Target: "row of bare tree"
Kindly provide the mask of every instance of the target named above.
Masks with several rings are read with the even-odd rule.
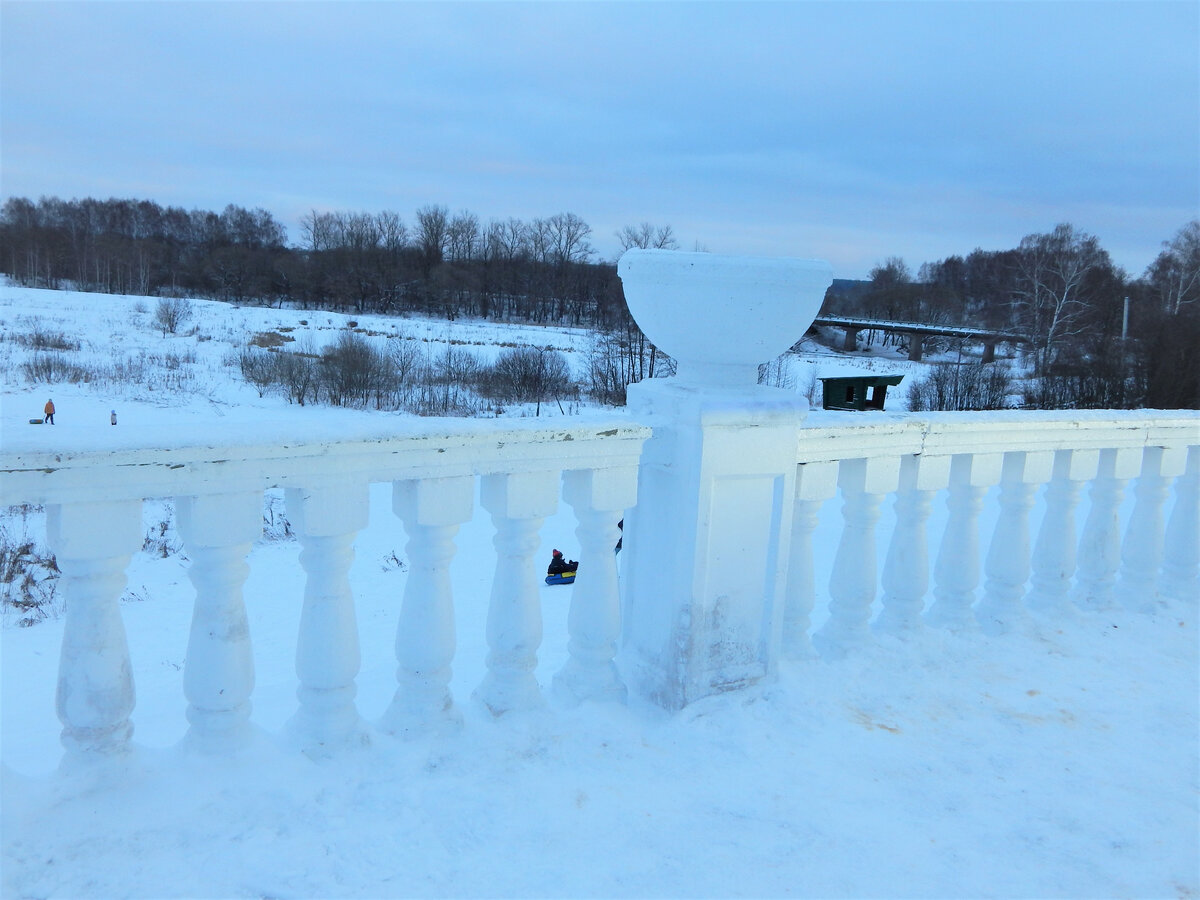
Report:
[[[524,221],[513,218],[482,223],[476,214],[431,204],[418,209],[410,223],[395,212],[311,212],[301,220],[301,244],[289,247],[285,230],[267,211],[229,206],[221,213],[161,206],[145,200],[63,200],[45,197],[36,202],[12,197],[0,209],[0,270],[25,285],[138,294],[212,297],[229,301],[275,304],[363,313],[414,310],[453,317],[463,315],[608,327],[626,315],[614,268],[596,257],[589,224],[572,212]],[[675,247],[670,226],[628,225],[617,235],[623,246]]]

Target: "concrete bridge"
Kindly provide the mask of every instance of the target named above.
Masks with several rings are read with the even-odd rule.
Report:
[[[970,339],[982,342],[984,346],[982,362],[994,362],[996,345],[1000,343],[1028,343],[1028,338],[1020,335],[989,329],[981,329],[962,326],[948,326],[888,320],[833,316],[817,316],[812,324],[842,328],[845,332],[844,349],[850,351],[857,349],[857,340],[860,330],[877,330],[907,335],[909,343],[909,360],[918,361],[922,359],[924,338],[930,336],[946,336]]]

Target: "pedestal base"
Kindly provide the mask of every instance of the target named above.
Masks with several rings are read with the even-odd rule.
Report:
[[[640,383],[629,388],[629,406],[635,416],[654,427],[654,436],[646,443],[639,477],[638,503],[625,525],[622,666],[632,690],[671,710],[702,697],[748,685],[774,672],[780,648],[796,466],[797,433],[807,410],[806,401],[791,392],[760,386],[720,388],[693,386],[668,379]]]

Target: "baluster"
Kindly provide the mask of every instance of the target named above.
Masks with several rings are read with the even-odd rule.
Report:
[[[957,631],[969,630],[976,626],[971,610],[980,578],[980,554],[979,519],[987,489],[999,480],[1003,458],[1002,454],[957,454],[952,459],[946,502],[948,515],[934,568],[934,601],[925,617],[928,624]]]
[[[1090,506],[1079,543],[1076,591],[1074,599],[1078,606],[1095,610],[1110,609],[1114,604],[1113,588],[1120,561],[1120,526],[1119,515],[1127,480],[1137,474],[1143,456],[1141,447],[1101,450],[1098,473],[1089,490]]]
[[[1200,447],[1192,447],[1188,453],[1185,472],[1175,483],[1175,500],[1167,527],[1164,548],[1164,562],[1160,588],[1160,594],[1182,601],[1195,601],[1200,594],[1200,486]]]
[[[342,482],[337,485],[286,489],[285,496],[287,510],[302,549],[299,560],[307,576],[295,660],[299,684],[296,694],[300,706],[287,727],[301,748],[312,757],[328,757],[337,746],[365,741],[365,731],[355,703],[357,677],[361,661],[354,599],[348,576],[354,557],[353,543],[358,532],[367,526],[369,505],[367,483]]]
[[[1073,608],[1068,600],[1076,565],[1076,510],[1083,481],[1093,479],[1098,472],[1099,451],[1062,450],[1055,453],[1052,476],[1044,492],[1046,508],[1032,555],[1030,589],[1026,602],[1030,609],[1059,620],[1072,614]]]
[[[471,520],[474,501],[474,477],[467,476],[398,481],[393,486],[393,512],[402,519],[408,538],[406,547],[409,569],[395,641],[397,690],[380,726],[387,732],[407,737],[455,730],[462,722],[461,714],[455,706],[449,686],[456,646],[453,596],[449,565],[457,549],[453,539],[461,524]]]
[[[1174,477],[1182,471],[1185,459],[1183,447],[1168,450],[1158,447],[1146,447],[1143,454],[1143,465],[1134,489],[1135,502],[1121,549],[1121,562],[1114,594],[1126,608],[1136,611],[1150,612],[1158,605],[1156,589],[1163,555],[1164,523],[1163,509]]]
[[[497,556],[487,619],[488,673],[472,695],[496,716],[509,711],[535,708],[543,703],[534,671],[542,635],[540,596],[541,577],[533,555],[540,546],[539,531],[543,519],[557,509],[559,478],[558,472],[534,472],[484,476],[481,487],[481,504],[491,515],[496,531],[493,541]]]
[[[577,520],[576,536],[579,542],[581,566],[573,589],[568,617],[569,659],[553,679],[554,693],[567,705],[576,705],[585,700],[625,700],[627,690],[618,673],[614,660],[620,629],[620,608],[617,567],[614,549],[622,531],[616,526],[626,510],[635,505],[637,489],[637,468],[567,471],[563,479],[563,496],[574,510]]]
[[[262,492],[248,491],[243,493],[206,495],[179,498],[176,505],[179,531],[192,563],[188,573],[196,592],[184,673],[184,691],[189,703],[186,716],[191,724],[185,742],[204,751],[232,750],[249,742],[251,735],[249,720],[254,679],[254,661],[242,588],[250,570],[245,558],[262,531]]]
[[[1025,620],[1026,615],[1021,603],[1030,573],[1031,548],[1029,514],[1033,506],[1038,485],[1050,479],[1053,465],[1053,452],[1015,452],[1005,454],[998,500],[1000,511],[985,562],[984,595],[976,610],[976,616],[985,633],[1000,634],[1011,631]]]
[[[812,612],[816,597],[812,536],[819,519],[819,512],[822,505],[836,494],[838,466],[837,462],[823,462],[798,465],[789,556],[782,643],[783,652],[786,658],[794,660],[812,659],[817,656],[809,634]]]
[[[844,526],[835,557],[830,583],[829,619],[814,637],[814,644],[823,657],[834,659],[844,657],[851,647],[862,644],[869,636],[868,624],[878,589],[875,532],[883,496],[897,487],[899,474],[899,458],[883,457],[842,461],[837,483],[842,493]]]
[[[117,753],[127,751],[133,728],[130,717],[136,701],[128,646],[118,601],[126,583],[125,572],[132,554],[143,545],[141,500],[50,505],[47,512],[47,539],[61,573],[65,615],[57,683],[56,710],[63,727],[60,740],[71,758],[88,752]]]
[[[881,581],[884,589],[881,614],[875,624],[877,631],[899,635],[924,627],[921,615],[929,585],[929,572],[927,538],[927,524],[934,492],[945,488],[949,482],[951,457],[929,457],[910,455],[902,458],[899,484],[894,503],[896,522],[886,557]]]

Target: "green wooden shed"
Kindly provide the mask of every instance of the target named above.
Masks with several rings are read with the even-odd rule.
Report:
[[[887,388],[899,384],[904,376],[899,374],[888,376],[858,376],[823,378],[823,409],[854,410],[883,409]]]

